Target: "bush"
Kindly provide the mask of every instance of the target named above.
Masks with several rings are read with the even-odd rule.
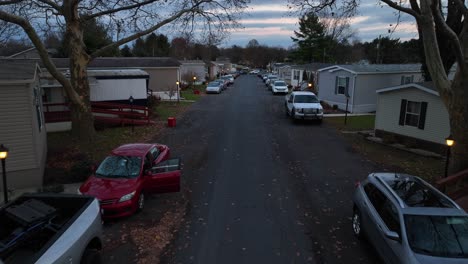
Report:
[[[338,110],[338,105],[334,104],[332,108],[334,109],[332,110]]]

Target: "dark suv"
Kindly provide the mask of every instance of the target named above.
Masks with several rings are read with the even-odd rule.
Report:
[[[419,178],[411,175],[391,173],[374,173],[369,175],[365,181],[358,183],[353,199],[354,204],[352,222],[353,232],[359,238],[365,236],[374,247],[385,263],[400,264],[419,263],[435,264],[468,263],[468,215],[452,200],[426,182]]]

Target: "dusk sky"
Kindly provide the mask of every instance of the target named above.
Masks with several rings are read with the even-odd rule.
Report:
[[[289,47],[293,44],[290,37],[294,35],[294,30],[298,30],[298,17],[288,13],[287,0],[253,0],[240,21],[244,28],[237,30],[231,34],[230,38],[226,40],[223,46],[229,46],[234,45],[244,46],[252,39],[257,39],[261,45]],[[352,19],[351,26],[356,32],[356,38],[362,41],[368,41],[372,40],[380,35],[385,36],[389,36],[390,24],[395,25],[397,18],[395,10],[383,4],[379,4],[378,0],[362,0],[359,8],[358,14]],[[402,14],[401,23],[390,37],[405,40],[418,37],[414,19],[408,15]]]

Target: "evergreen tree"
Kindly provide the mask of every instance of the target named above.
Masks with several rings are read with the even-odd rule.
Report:
[[[298,45],[298,49],[296,51],[293,55],[296,60],[303,62],[308,62],[310,61],[315,62],[324,61],[324,51],[329,44],[331,38],[327,37],[325,31],[324,25],[320,23],[318,16],[313,13],[308,13],[299,19],[299,31],[294,31],[295,37],[290,38]]]

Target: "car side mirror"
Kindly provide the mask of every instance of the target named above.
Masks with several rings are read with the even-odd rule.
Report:
[[[288,102],[291,103],[294,101],[291,99],[289,99]]]
[[[388,239],[393,240],[398,242],[402,242],[401,241],[399,234],[393,231],[389,231],[385,232],[385,235]]]

